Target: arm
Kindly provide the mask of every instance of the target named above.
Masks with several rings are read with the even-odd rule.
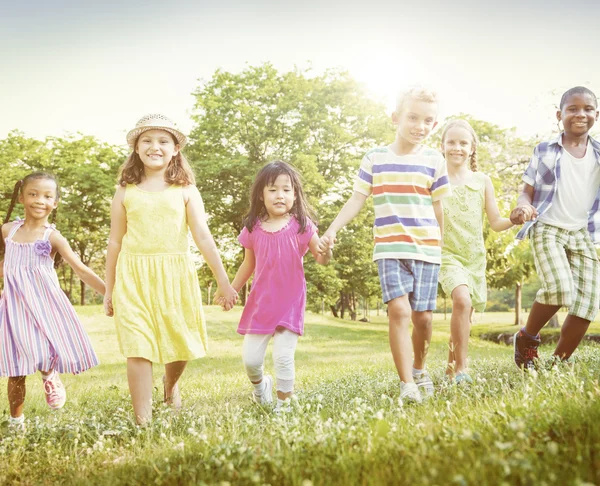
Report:
[[[255,257],[254,251],[245,247],[245,252],[244,259],[237,272],[233,281],[231,285],[237,293],[240,291],[252,275],[254,271],[256,262]]]
[[[3,278],[4,277],[3,270],[3,266],[4,260],[1,260],[0,263],[0,278]]]
[[[5,242],[6,237],[7,238],[13,223],[8,223],[1,226],[1,236],[3,240],[4,244]],[[3,269],[4,259],[0,260],[0,278],[4,278]]]
[[[74,253],[66,239],[59,233],[55,231],[51,233],[49,240],[52,246],[58,252],[74,271],[81,280],[99,293],[103,295],[105,294],[105,285],[98,275],[88,267],[84,265],[78,256]]]
[[[487,176],[485,176],[485,208],[487,217],[491,228],[496,232],[500,232],[513,227],[513,223],[507,218],[503,218],[501,217],[495,197],[495,191],[491,179]]]
[[[122,240],[127,230],[127,224],[126,213],[124,205],[125,187],[119,186],[116,191],[111,208],[111,226],[107,250],[106,263],[106,291],[104,301],[105,313],[109,316],[113,316],[112,297],[115,281],[117,260],[121,249]]]
[[[328,264],[332,256],[332,250],[330,246],[326,247],[324,252],[321,252],[320,247],[321,239],[319,239],[318,234],[314,233],[309,243],[309,249],[314,257],[318,264],[324,265]],[[327,239],[327,245],[329,242]]]
[[[237,300],[237,293],[231,285],[219,254],[217,248],[206,221],[206,215],[203,202],[199,192],[196,186],[188,186],[184,188],[184,197],[186,197],[186,212],[188,224],[195,242],[203,257],[209,266],[217,281],[218,288],[217,294],[223,297],[225,302],[225,310],[231,309]]]
[[[526,183],[525,182],[522,192],[517,201],[517,207],[512,210],[510,217],[510,221],[514,224],[522,224],[538,216],[537,209],[532,205],[534,194],[534,187]]]
[[[355,190],[352,195],[345,204],[339,213],[321,238],[318,245],[318,251],[323,254],[332,249],[336,239],[337,232],[350,222],[353,218],[357,216],[367,200],[367,196]]]
[[[436,219],[440,228],[440,235],[441,237],[440,246],[443,246],[444,228],[444,219],[443,204],[442,200],[438,200],[433,202],[433,207]]]

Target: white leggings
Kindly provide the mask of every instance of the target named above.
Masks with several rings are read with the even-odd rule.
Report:
[[[278,328],[273,335],[249,334],[245,334],[243,345],[243,362],[250,381],[255,382],[259,382],[263,379],[264,362],[267,346],[269,341],[273,336],[273,357],[276,379],[276,390],[286,393],[293,391],[294,380],[295,376],[294,355],[299,335],[285,328]]]

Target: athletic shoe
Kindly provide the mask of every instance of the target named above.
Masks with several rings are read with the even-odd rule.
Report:
[[[434,386],[431,378],[429,374],[425,369],[421,373],[417,374],[413,374],[413,378],[416,385],[419,387],[422,398],[428,398],[434,396]]]
[[[418,387],[416,383],[403,383],[402,381],[401,386],[400,398],[403,402],[422,403],[422,397]]]
[[[258,395],[255,391],[253,394],[254,400],[258,403],[262,405],[269,404],[273,404],[273,396],[272,391],[273,381],[271,376],[267,375],[263,377],[263,388],[262,392]]]
[[[53,371],[47,376],[43,376],[43,381],[47,405],[53,410],[59,409],[63,407],[66,401],[66,391],[57,371]]]
[[[514,361],[518,367],[526,369],[535,369],[535,362],[538,358],[537,348],[541,344],[541,340],[539,334],[535,337],[532,337],[527,334],[522,329],[515,334],[513,339],[514,343]]]
[[[458,385],[465,385],[472,384],[473,380],[468,373],[464,372],[458,372],[454,378],[454,382]]]

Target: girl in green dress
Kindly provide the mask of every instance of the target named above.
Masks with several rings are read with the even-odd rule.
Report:
[[[439,281],[445,294],[452,297],[451,332],[447,375],[458,383],[463,382],[469,383],[473,380],[467,373],[467,353],[472,314],[475,310],[483,312],[487,299],[486,276],[486,254],[483,235],[483,216],[485,211],[492,230],[499,232],[513,227],[509,219],[500,216],[491,179],[486,175],[477,171],[477,149],[478,139],[471,125],[464,120],[457,119],[449,122],[445,127],[442,134],[442,151],[446,160],[449,179],[452,186],[452,196],[444,200],[444,238],[442,250],[442,263],[439,275]]]

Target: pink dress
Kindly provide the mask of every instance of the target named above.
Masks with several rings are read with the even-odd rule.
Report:
[[[299,233],[300,224],[293,216],[286,226],[277,232],[266,232],[258,221],[251,233],[244,227],[238,239],[244,247],[254,251],[256,263],[251,289],[243,311],[237,332],[241,334],[273,334],[279,325],[302,336],[304,329],[304,317],[306,298],[306,284],[303,265],[303,257],[307,252],[309,243],[316,230],[316,226],[309,220],[304,233]]]
[[[48,239],[54,227],[48,225],[43,238],[33,243],[16,243],[11,239],[25,221],[18,221],[13,227],[5,241],[6,245],[4,264],[4,288],[0,301],[0,376],[12,377],[29,375],[39,371],[46,371],[54,369],[60,373],[79,373],[97,365],[98,361],[88,336],[68,298],[60,287],[54,267],[54,261],[50,254],[52,249]]]

